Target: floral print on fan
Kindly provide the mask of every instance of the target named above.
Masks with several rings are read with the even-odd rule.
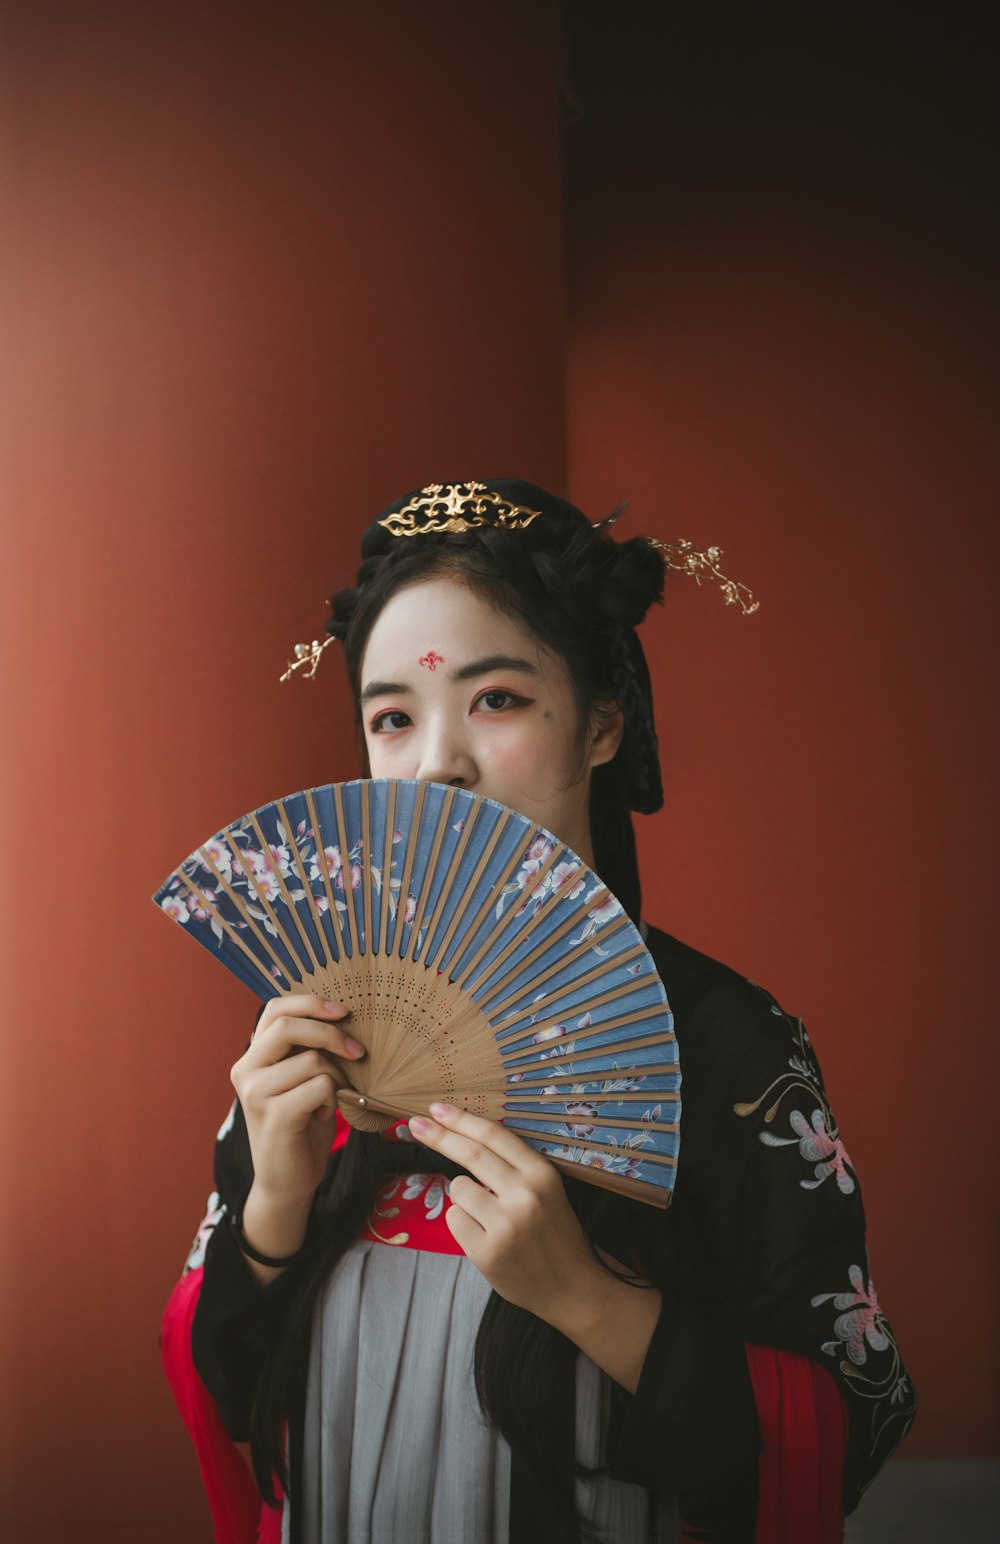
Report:
[[[512,882],[503,887],[495,908],[495,917],[500,919],[508,897],[517,896],[521,902],[512,915],[521,916],[528,911],[534,917],[548,899],[576,900],[583,896],[581,911],[585,909],[589,901],[604,889],[598,880],[589,895],[584,895],[587,883],[587,872],[579,861],[560,861],[536,878],[550,861],[555,850],[555,841],[541,834],[527,848]],[[605,901],[583,919],[583,927],[578,937],[569,940],[569,946],[574,946],[592,936],[603,924],[622,913],[621,904],[609,894]],[[603,955],[609,952],[594,944],[595,952]]]
[[[594,936],[598,929],[613,919],[623,915],[623,908],[617,898],[608,893],[605,900],[590,913],[580,934],[569,941],[572,947]],[[595,953],[605,956],[611,951],[602,948],[596,942],[592,947]],[[605,887],[598,885],[587,899],[591,899]]]
[[[592,1137],[600,1121],[600,1106],[586,1100],[571,1100],[564,1105],[568,1119],[564,1129],[567,1136],[579,1141],[586,1141]],[[643,1112],[639,1117],[641,1124],[652,1125],[662,1118],[662,1105],[658,1104]],[[634,1133],[633,1147],[638,1148],[648,1146],[651,1139],[647,1133]]]
[[[521,915],[530,908],[533,916],[538,911],[548,894],[553,893],[552,886],[553,870],[536,883],[534,879],[555,850],[555,842],[544,836],[537,836],[526,850],[512,883],[507,884],[501,892],[495,910],[495,916],[499,919],[503,912],[507,898],[511,896],[521,896],[521,904],[514,915]]]
[[[240,900],[248,917],[275,940],[281,935],[267,909],[287,899],[294,904],[306,900],[306,890],[294,881],[302,873],[308,877],[316,910],[321,916],[330,910],[330,895],[339,914],[348,911],[347,891],[357,891],[363,882],[366,861],[362,837],[345,852],[338,845],[320,846],[313,828],[302,819],[291,837],[282,821],[275,821],[275,841],[263,844],[249,820],[228,830],[229,842],[215,836],[198,849],[194,866],[184,871],[192,889],[176,875],[159,903],[173,920],[185,925],[192,920],[208,924],[219,945],[225,933],[214,906],[228,887]],[[394,920],[400,904],[401,879],[390,874],[389,913]],[[410,892],[404,902],[403,922],[411,922],[415,914],[416,897]],[[376,893],[382,893],[383,873],[378,864],[369,868]],[[238,931],[246,931],[247,923],[238,917],[229,923]],[[269,966],[270,974],[278,980],[284,979],[277,966]],[[393,830],[393,846],[402,841],[402,831]]]
[[[652,1144],[652,1136],[647,1132],[630,1132],[621,1139],[612,1134],[610,1145],[616,1150],[607,1153],[570,1144],[555,1146],[539,1145],[538,1150],[552,1159],[560,1159],[586,1167],[597,1168],[612,1174],[630,1178],[642,1177],[640,1150]],[[567,1131],[573,1130],[568,1124]]]
[[[578,1084],[571,1087],[569,1099],[564,1106],[567,1119],[559,1133],[569,1139],[567,1144],[556,1147],[542,1146],[538,1149],[552,1157],[602,1169],[631,1178],[643,1177],[639,1153],[655,1141],[649,1130],[635,1130],[620,1138],[613,1132],[608,1133],[610,1146],[617,1150],[606,1153],[573,1145],[591,1140],[601,1121],[600,1096],[640,1089],[644,1078],[631,1068],[626,1074],[603,1079],[598,1085]],[[640,1125],[650,1127],[661,1120],[663,1112],[661,1103],[646,1109],[639,1117]],[[558,1088],[554,1085],[541,1089],[542,1094],[557,1094]],[[621,1072],[616,1063],[612,1071]]]
[[[184,891],[180,890],[180,881],[174,881],[175,892],[165,895],[161,903],[162,909],[173,920],[183,925],[193,919],[202,922],[209,919],[210,914],[205,905],[206,900],[212,901],[220,893],[218,888],[212,889],[205,887],[198,892]],[[213,935],[221,941],[223,934],[222,926],[212,917],[211,924]]]

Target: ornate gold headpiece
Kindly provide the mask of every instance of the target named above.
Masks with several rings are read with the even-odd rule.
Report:
[[[448,485],[431,484],[426,487],[398,511],[393,512],[377,522],[395,536],[409,536],[438,532],[459,534],[488,525],[509,529],[526,528],[541,512],[513,504],[480,482],[471,481]]]
[[[514,504],[478,481],[446,485],[431,484],[402,507],[377,522],[395,536],[409,537],[433,532],[461,534],[484,526],[518,529],[529,526],[542,512]],[[648,537],[651,546],[661,552],[666,568],[692,576],[699,585],[707,578],[719,584],[727,605],[738,605],[746,616],[760,609],[749,587],[722,574],[719,565],[723,549],[713,546],[698,552],[690,541],[682,539],[670,544]],[[303,679],[314,680],[323,651],[335,640],[331,635],[323,639],[295,645],[293,660],[279,679],[283,683],[300,670],[304,672]],[[594,525],[594,529],[605,529],[618,517],[614,515]]]

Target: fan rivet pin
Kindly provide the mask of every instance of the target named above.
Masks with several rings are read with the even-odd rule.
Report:
[[[367,1099],[363,1096],[359,1096],[358,1102],[360,1107],[367,1108]]]

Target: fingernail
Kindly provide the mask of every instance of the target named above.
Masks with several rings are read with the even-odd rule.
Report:
[[[349,1053],[360,1057],[365,1054],[365,1047],[351,1037],[345,1037],[345,1048]]]
[[[343,1006],[344,1005],[328,1000],[323,1002],[323,1007],[325,1011],[333,1013],[344,1013]]]
[[[420,1136],[429,1132],[431,1128],[431,1123],[425,1119],[418,1117],[413,1117],[408,1122],[410,1129],[415,1135]]]
[[[446,1118],[455,1113],[455,1108],[451,1105],[445,1102],[434,1102],[429,1105],[430,1113],[438,1118]]]

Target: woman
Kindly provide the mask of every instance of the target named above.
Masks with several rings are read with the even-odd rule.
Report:
[[[684,1083],[680,1158],[673,1201],[666,1213],[568,1179],[499,1125],[443,1106],[382,1136],[333,1131],[336,1091],[363,1050],[339,1006],[300,996],[270,1002],[232,1078],[240,1098],[220,1140],[203,1277],[182,1288],[164,1338],[175,1384],[210,1427],[216,1413],[184,1371],[190,1316],[194,1363],[230,1435],[252,1441],[255,1472],[266,1496],[275,1474],[290,1486],[284,1537],[317,1542],[570,1539],[665,1540],[680,1537],[817,1544],[841,1538],[843,1514],[908,1429],[914,1398],[868,1274],[861,1199],[804,1029],[759,988],[645,923],[642,928],[672,1005]],[[370,774],[450,783],[504,802],[550,830],[597,870],[638,924],[642,910],[630,811],[652,812],[663,802],[648,674],[635,629],[661,593],[667,559],[646,539],[618,543],[573,507],[525,482],[437,485],[402,498],[365,532],[357,587],[336,595],[327,632],[343,642]],[[202,1441],[211,1484],[226,1449]]]

